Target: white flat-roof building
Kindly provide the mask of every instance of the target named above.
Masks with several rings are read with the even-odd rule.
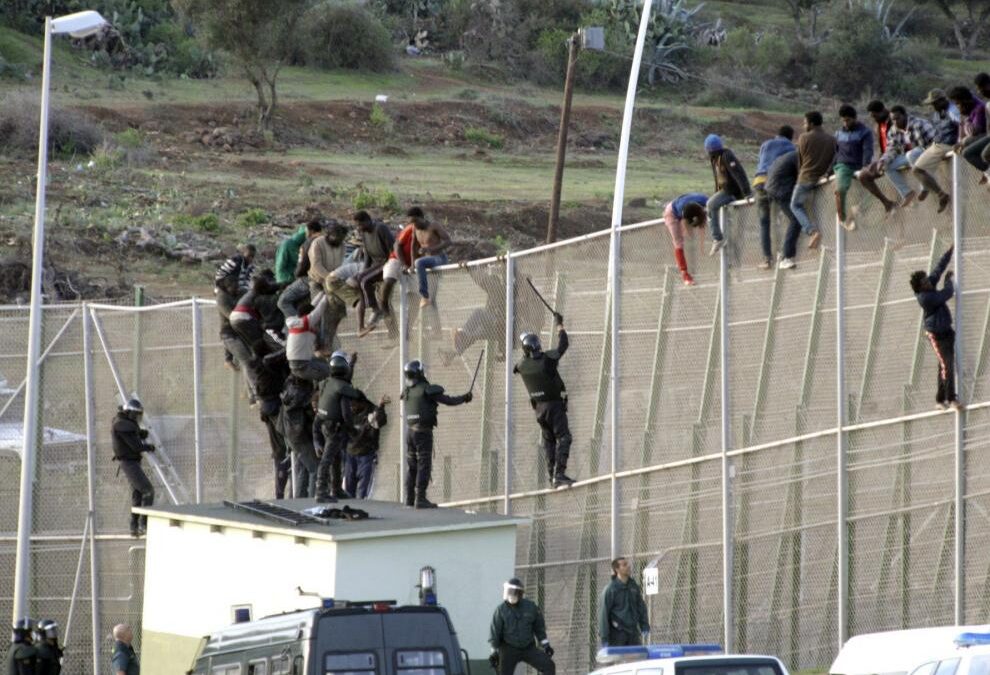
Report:
[[[517,526],[526,519],[448,509],[416,510],[385,502],[349,501],[327,506],[361,508],[369,513],[370,519],[293,522],[294,515],[314,506],[312,499],[276,501],[276,505],[290,511],[281,516],[258,514],[223,503],[134,509],[148,516],[141,654],[144,675],[172,675],[187,671],[204,636],[234,622],[234,610],[249,608],[253,618],[320,605],[322,597],[352,600],[394,600],[401,604],[418,604],[420,569],[428,565],[436,571],[439,604],[447,609],[462,645],[473,661],[487,658],[488,627],[492,611],[502,599],[502,583],[514,574]]]

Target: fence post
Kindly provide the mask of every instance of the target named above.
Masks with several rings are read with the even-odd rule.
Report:
[[[400,298],[399,309],[399,383],[404,386],[404,368],[409,356],[408,352],[409,330],[408,303],[408,281],[405,275],[401,275],[399,286],[399,294]],[[400,396],[399,405],[399,415],[401,422],[399,431],[400,435],[399,442],[399,478],[398,493],[400,502],[404,503],[411,498],[404,493],[406,467],[405,460],[408,451],[407,447],[406,424],[406,401]]]
[[[133,357],[133,365],[132,369],[133,375],[132,388],[132,392],[141,392],[142,366],[142,342],[141,338],[142,334],[143,312],[138,311],[134,313],[134,324],[133,347],[132,353]],[[145,287],[137,284],[134,288],[134,307],[141,307],[145,305]]]
[[[94,409],[95,390],[93,374],[90,314],[86,303],[82,304],[82,326],[85,398],[85,412],[87,463],[87,478],[90,562],[91,604],[92,660],[93,672],[98,672],[102,669],[100,629],[101,623],[99,600],[99,565],[96,550],[96,536],[97,520],[95,516],[96,502],[95,492],[96,474],[95,414]]]
[[[849,551],[848,532],[846,524],[848,507],[847,498],[848,487],[846,471],[846,447],[845,428],[847,416],[847,410],[844,367],[845,363],[844,275],[845,271],[844,229],[837,217],[835,221],[836,273],[836,381],[837,415],[836,443],[837,503],[837,630],[838,646],[840,650],[848,635],[848,555]]]
[[[723,246],[720,257],[719,291],[720,299],[719,308],[721,414],[721,496],[722,518],[723,612],[724,648],[726,653],[733,653],[735,636],[734,623],[734,595],[733,591],[734,565],[732,530],[732,515],[730,461],[727,453],[730,448],[730,418],[731,412],[729,378],[729,302],[728,291],[729,283],[727,251]],[[723,207],[720,214],[722,222],[726,222],[727,209]]]
[[[201,335],[200,314],[198,298],[193,297],[191,302],[192,320],[193,362],[193,390],[194,434],[195,498],[196,503],[202,503],[202,490],[203,486],[202,469],[201,424],[201,389],[202,385],[201,342]]]
[[[957,410],[954,415],[955,429],[954,462],[954,623],[961,626],[964,622],[965,606],[964,564],[965,552],[965,504],[964,500],[965,484],[964,425],[965,411]],[[955,368],[957,376],[955,380],[957,396],[964,392],[964,313],[963,292],[964,288],[963,231],[962,216],[963,206],[960,199],[960,158],[958,153],[952,155],[954,264],[955,274],[955,363],[948,366]]]
[[[504,488],[503,509],[505,515],[509,515],[511,511],[512,463],[512,398],[513,372],[512,355],[514,340],[514,314],[515,260],[510,252],[506,257],[506,268],[505,305],[506,309],[505,324],[505,395],[504,399],[505,411],[503,473]]]

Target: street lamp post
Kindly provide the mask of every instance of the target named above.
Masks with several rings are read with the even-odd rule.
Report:
[[[23,449],[21,455],[21,468],[13,614],[13,621],[26,616],[30,575],[30,538],[32,527],[33,488],[38,436],[38,412],[40,395],[39,366],[41,336],[42,300],[41,278],[43,269],[45,201],[48,145],[48,122],[50,86],[51,39],[53,35],[67,34],[79,38],[95,34],[107,21],[96,11],[83,11],[54,19],[46,16],[43,60],[35,221],[34,226],[28,350],[26,370],[25,404],[23,427]]]

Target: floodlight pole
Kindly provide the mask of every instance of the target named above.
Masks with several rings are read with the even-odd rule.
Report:
[[[620,310],[619,275],[619,249],[627,163],[636,94],[641,63],[652,6],[652,0],[644,0],[633,60],[626,95],[616,172],[611,228],[609,272],[609,287],[611,295],[611,311],[610,342],[611,354],[610,377],[610,416],[611,420],[610,463],[611,480],[610,485],[610,558],[619,556],[618,483],[616,473],[618,469],[620,437],[618,407],[620,399],[618,390],[620,374],[618,348]]]
[[[28,349],[26,371],[25,405],[23,421],[23,448],[21,454],[21,467],[14,589],[13,622],[28,615],[28,599],[31,559],[30,538],[33,527],[33,489],[38,437],[38,414],[40,394],[39,360],[41,339],[42,299],[41,278],[43,265],[45,199],[47,164],[48,128],[52,18],[46,16],[43,59],[35,219],[33,239]]]

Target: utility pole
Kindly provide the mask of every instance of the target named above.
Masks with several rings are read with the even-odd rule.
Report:
[[[546,243],[554,243],[557,238],[562,185],[569,123],[573,93],[573,89],[577,58],[581,48],[581,38],[580,33],[575,33],[568,40],[569,50],[564,92],[558,136],[556,154],[556,162],[549,217]]]

